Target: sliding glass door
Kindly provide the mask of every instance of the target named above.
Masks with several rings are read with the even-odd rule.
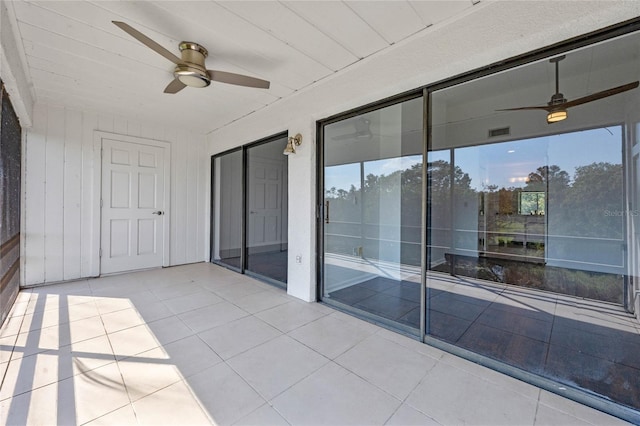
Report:
[[[212,235],[213,233],[211,260],[240,271],[242,267],[242,258],[243,224],[242,220],[243,202],[243,151],[239,149],[213,158],[212,165],[213,178],[212,183],[212,198],[213,202],[212,217]]]
[[[287,255],[288,202],[287,157],[282,154],[286,143],[286,135],[280,135],[235,150],[214,156],[212,163],[212,241],[211,261],[241,272],[256,276],[279,286],[287,286]]]
[[[426,342],[554,391],[570,389],[567,393],[598,408],[613,407],[614,415],[636,419],[640,409],[640,338],[638,316],[640,297],[640,87],[638,81],[640,33],[636,32],[567,50],[547,58],[541,53],[497,70],[493,68],[426,88],[427,102],[419,95],[365,109],[321,122],[319,218],[321,300],[365,318],[420,337]],[[551,107],[559,85],[573,103]]]
[[[637,279],[638,261],[637,206],[637,171],[632,170],[638,150],[633,145],[634,128],[639,116],[640,91],[637,87],[639,62],[637,48],[640,37],[637,33],[569,51],[475,79],[434,88],[429,91],[428,190],[426,340],[478,356],[486,363],[516,375],[524,371],[574,390],[581,389],[640,411],[640,337],[637,318],[633,318],[633,281]],[[566,98],[584,100],[564,110],[564,119],[556,122],[545,109],[557,86],[556,77]],[[544,108],[525,108],[541,104]]]
[[[366,315],[375,316],[378,321],[391,322],[414,333],[420,329],[421,307],[422,165],[422,123],[423,97],[418,97],[388,107],[335,122],[324,127],[324,175],[323,278],[323,301]]]

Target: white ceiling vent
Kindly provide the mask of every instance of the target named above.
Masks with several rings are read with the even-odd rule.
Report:
[[[510,127],[502,127],[504,128],[500,128],[490,129],[488,132],[488,138],[511,135],[510,134]]]

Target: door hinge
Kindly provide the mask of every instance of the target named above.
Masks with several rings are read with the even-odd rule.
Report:
[[[103,201],[101,198],[100,202],[100,206],[102,209],[103,205]]]
[[[102,257],[102,248],[100,248],[99,251],[99,257]]]

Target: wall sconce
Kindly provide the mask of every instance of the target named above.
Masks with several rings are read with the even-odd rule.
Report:
[[[284,155],[288,155],[297,153],[295,147],[301,145],[302,137],[303,136],[299,133],[292,137],[288,137],[287,144],[283,152]]]

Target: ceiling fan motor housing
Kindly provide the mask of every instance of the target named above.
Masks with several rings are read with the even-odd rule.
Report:
[[[552,107],[555,106],[559,106],[567,102],[567,100],[562,93],[555,93],[551,98],[551,99],[548,104],[548,105]]]
[[[179,46],[181,53],[182,63],[178,64],[174,71],[174,76],[187,86],[196,87],[206,87],[210,85],[210,80],[204,64],[208,53],[205,48],[196,43],[183,41]]]

